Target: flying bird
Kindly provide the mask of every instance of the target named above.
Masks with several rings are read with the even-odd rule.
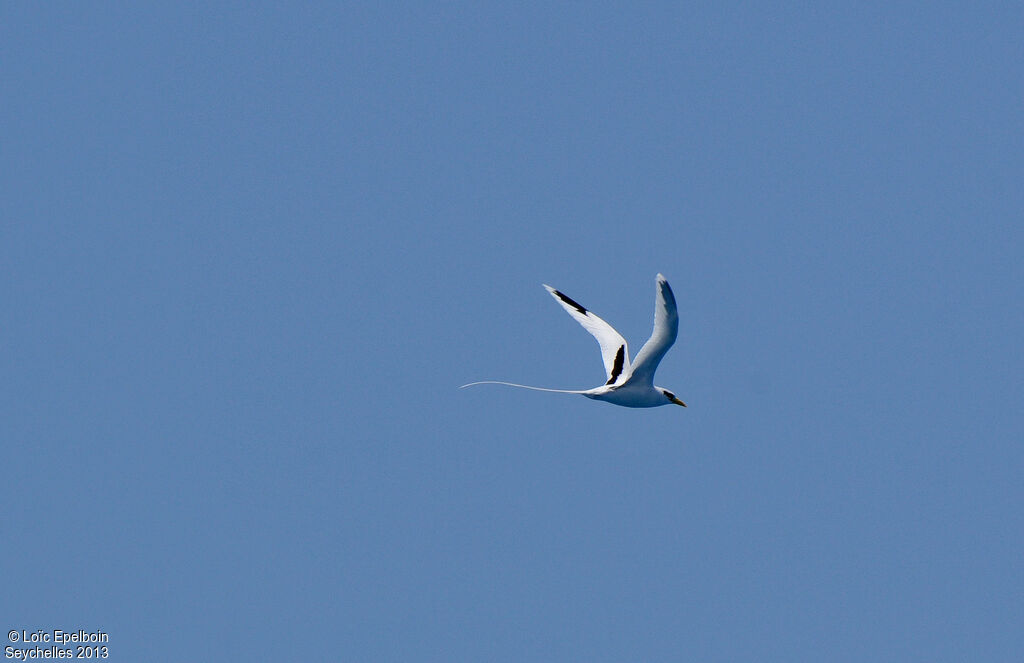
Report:
[[[603,385],[587,390],[569,390],[544,388],[499,381],[481,381],[464,385],[460,388],[483,384],[498,384],[541,391],[575,394],[625,407],[644,408],[673,404],[687,406],[670,391],[653,383],[654,374],[659,364],[676,339],[678,331],[678,317],[675,297],[665,277],[660,272],[657,276],[654,329],[650,337],[631,363],[627,342],[616,330],[601,318],[561,292],[545,284],[544,287],[573,318],[598,340],[607,377]]]

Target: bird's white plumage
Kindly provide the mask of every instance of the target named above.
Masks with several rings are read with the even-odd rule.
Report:
[[[678,316],[675,298],[664,276],[660,272],[657,276],[657,285],[654,326],[652,335],[637,355],[631,367],[631,379],[653,386],[653,376],[658,366],[670,347],[674,344],[678,333]]]
[[[599,344],[606,373],[606,379],[612,379],[613,371],[617,373],[616,378],[621,379],[625,377],[624,373],[630,362],[627,342],[613,327],[592,312],[585,309],[574,301],[555,289],[544,283],[544,287],[569,315],[595,337]],[[614,371],[618,352],[622,347],[623,359],[619,361],[619,370]]]
[[[608,381],[603,385],[589,390],[573,390],[551,389],[498,381],[473,382],[462,387],[480,384],[499,384],[542,391],[579,394],[590,398],[628,407],[653,407],[675,403],[686,407],[684,403],[668,390],[653,384],[653,376],[659,364],[676,339],[678,332],[678,316],[675,298],[664,276],[660,272],[657,276],[654,329],[652,335],[631,363],[629,359],[628,345],[623,337],[603,319],[554,288],[544,285],[553,298],[578,322],[598,340]]]

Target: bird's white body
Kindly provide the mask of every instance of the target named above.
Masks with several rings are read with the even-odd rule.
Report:
[[[634,382],[627,382],[621,386],[611,387],[605,385],[582,392],[582,395],[592,399],[626,407],[639,408],[655,407],[672,403],[664,395],[664,389],[656,386],[650,387]]]
[[[654,330],[651,336],[631,363],[629,357],[628,346],[624,338],[606,322],[551,286],[543,286],[569,314],[598,340],[608,380],[604,385],[588,390],[567,390],[543,388],[506,382],[488,381],[470,383],[462,387],[480,384],[499,384],[542,391],[579,394],[595,400],[599,400],[626,407],[639,408],[655,407],[669,404],[686,405],[668,390],[653,384],[653,377],[659,363],[676,339],[678,331],[678,316],[674,295],[663,275],[658,273]]]

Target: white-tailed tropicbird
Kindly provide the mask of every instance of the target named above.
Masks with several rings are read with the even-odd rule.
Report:
[[[660,272],[657,277],[654,329],[651,337],[643,346],[634,361],[630,362],[627,342],[615,329],[602,319],[559,291],[545,284],[545,288],[571,316],[596,338],[599,343],[608,381],[599,387],[587,390],[573,390],[551,389],[498,381],[484,381],[467,384],[460,388],[482,384],[499,384],[542,391],[576,394],[626,407],[642,408],[673,404],[687,406],[669,390],[653,385],[654,374],[660,362],[676,339],[678,331],[678,316],[675,298],[665,277]]]

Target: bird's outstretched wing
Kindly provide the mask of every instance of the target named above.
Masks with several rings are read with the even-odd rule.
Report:
[[[545,284],[545,288],[568,313],[574,319],[596,338],[600,346],[607,379],[606,385],[613,385],[628,378],[630,371],[630,362],[627,342],[615,329],[602,319],[559,291]]]
[[[638,353],[632,365],[631,381],[638,381],[652,386],[655,372],[660,362],[677,338],[678,328],[678,316],[675,298],[671,289],[664,276],[659,273],[657,278],[654,327],[652,335]]]

